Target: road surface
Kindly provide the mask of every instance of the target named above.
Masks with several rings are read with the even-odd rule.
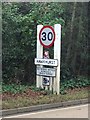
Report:
[[[61,108],[55,109],[47,110],[36,112],[29,113],[18,115],[17,115],[6,117],[4,118],[88,118],[88,104],[84,105],[74,106],[73,107]]]

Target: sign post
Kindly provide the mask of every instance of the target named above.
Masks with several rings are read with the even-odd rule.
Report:
[[[35,63],[37,66],[36,84],[36,87],[42,87],[42,89],[45,85],[47,90],[48,85],[50,90],[52,90],[53,87],[53,92],[56,92],[57,94],[57,96],[60,92],[60,63],[61,47],[61,25],[59,24],[55,24],[53,30],[53,27],[49,26],[44,26],[43,28],[43,25],[38,25],[37,28],[37,58],[35,58]],[[49,53],[47,50],[44,54],[44,58],[43,55],[43,47],[46,48],[50,48],[54,43],[54,59],[50,59],[49,57]],[[46,68],[48,67],[46,66],[52,66],[50,67]],[[55,77],[54,78],[54,79],[51,78]],[[45,66],[47,67],[42,67]],[[56,69],[57,67],[57,71]]]
[[[59,24],[55,24],[54,28],[55,30],[56,35],[56,39],[54,43],[54,59],[58,59],[58,64],[57,68],[56,77],[54,79],[54,88],[53,86],[54,90],[55,91],[56,91],[58,95],[60,92],[60,64],[61,50],[61,25]]]
[[[43,46],[40,44],[39,39],[39,35],[41,28],[42,30],[43,25],[38,25],[37,28],[37,56],[35,57],[39,58],[43,58]],[[42,84],[42,76],[38,76],[37,74],[36,79],[36,86],[37,88],[42,87],[43,87]],[[38,64],[38,66],[39,66],[39,65]],[[42,66],[41,65],[41,67],[42,67]]]

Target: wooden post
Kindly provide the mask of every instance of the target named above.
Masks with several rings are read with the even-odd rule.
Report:
[[[36,58],[43,58],[43,47],[40,43],[39,38],[39,33],[41,29],[43,26],[44,25],[38,25],[37,28],[37,54]],[[36,76],[36,86],[37,88],[42,87],[43,89],[42,80],[42,76]],[[41,65],[41,67],[42,67],[42,66]]]
[[[50,77],[50,83],[49,90],[52,91],[52,79],[54,78]]]
[[[56,77],[54,79],[54,93],[55,91],[58,95],[60,92],[60,59],[61,55],[60,57],[61,53],[61,25],[59,24],[55,24],[54,28],[56,37],[54,44],[54,59],[58,59],[58,64],[57,68]]]

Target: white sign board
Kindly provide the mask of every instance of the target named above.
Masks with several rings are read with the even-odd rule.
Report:
[[[52,77],[44,76],[44,77],[37,75],[36,76],[36,84],[37,88],[41,87],[42,89],[43,87],[42,83],[45,84],[49,85],[50,83],[50,87],[49,87],[51,91],[53,88],[53,92],[56,92],[58,96],[59,93],[60,95],[60,67],[61,51],[61,25],[59,24],[55,24],[54,27],[50,26],[37,25],[37,55],[35,61],[34,61],[37,66],[40,66],[41,64],[41,67],[44,65],[48,66],[57,67],[56,74],[56,75],[53,80],[53,83],[52,81]],[[54,59],[47,59],[50,57],[45,56],[43,57],[43,47],[46,48],[48,48],[52,46],[54,43]],[[38,59],[40,58],[44,58],[46,59]],[[44,87],[47,88],[47,87],[48,86]]]
[[[37,67],[37,75],[44,76],[50,76],[55,77],[56,75],[56,69],[54,68],[48,68],[42,67],[44,68],[40,67]]]
[[[58,66],[58,62],[57,59],[43,59],[35,58],[35,64],[37,65],[41,65],[54,66]]]
[[[43,85],[45,86],[49,86],[50,82],[50,78],[48,77],[43,77]]]
[[[41,45],[45,47],[46,48],[48,48],[52,46],[55,40],[55,33],[53,27],[49,26],[44,26],[41,30],[40,29],[39,38]]]

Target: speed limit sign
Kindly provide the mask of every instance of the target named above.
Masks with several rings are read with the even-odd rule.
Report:
[[[50,26],[44,26],[40,31],[39,35],[39,39],[42,46],[43,44],[43,47],[48,48],[52,46],[55,40],[55,34],[54,29]]]

